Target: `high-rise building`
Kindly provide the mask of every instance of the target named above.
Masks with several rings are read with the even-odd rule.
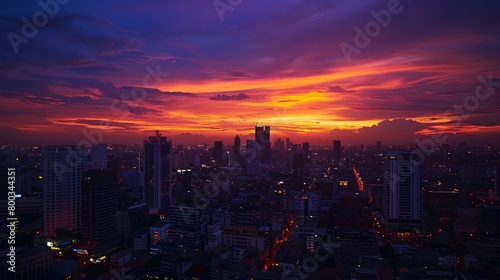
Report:
[[[288,137],[286,140],[286,150],[291,150],[293,145],[293,143]]]
[[[96,169],[84,173],[84,182],[82,188],[82,220],[83,238],[85,241],[96,242],[100,244],[105,244],[116,239],[116,214],[118,207],[117,196],[118,192],[117,185],[117,170],[113,169]]]
[[[222,141],[215,141],[214,143],[214,147],[212,151],[213,155],[212,154],[212,158],[217,166],[221,166],[225,165],[223,159],[224,158],[223,151],[223,145]]]
[[[333,143],[333,160],[335,165],[338,167],[341,159],[341,141],[339,140],[334,140]]]
[[[271,162],[270,147],[271,149],[270,134],[270,126],[264,126],[264,125],[260,119],[259,119],[255,126],[255,140],[258,145],[260,148],[261,157],[261,161],[262,163],[267,164]]]
[[[107,167],[107,145],[105,144],[94,144],[96,145],[92,145],[91,156],[92,157],[91,164],[91,168],[89,169],[106,169]]]
[[[309,143],[308,142],[304,142],[302,146],[303,150],[303,153],[305,162],[308,162],[309,161],[310,153],[310,147],[311,147]]]
[[[500,177],[500,173],[499,175],[500,170],[500,166],[497,165],[495,168],[495,193],[497,197],[500,197],[500,181],[499,183]]]
[[[43,155],[44,159],[43,178],[44,206],[44,232],[47,237],[55,237],[58,229],[74,230],[81,226],[81,193],[82,175],[85,170],[86,165],[87,153],[81,147],[73,146],[50,146],[45,148]]]
[[[206,207],[176,206],[171,206],[169,210],[169,229],[166,234],[166,242],[174,246],[179,246],[185,248],[190,248],[196,250],[203,250],[208,243],[208,233],[207,229],[208,223],[208,213]]]
[[[192,201],[192,195],[193,195],[191,183],[192,183],[192,173],[191,169],[187,168],[189,169],[177,169],[176,175],[176,179],[174,195],[174,200],[177,202],[181,203],[184,201],[189,200],[187,201]]]
[[[421,169],[419,164],[419,160],[415,154],[405,151],[390,151],[387,155],[385,168],[384,183],[384,214],[388,222],[403,223],[411,223],[420,224],[422,221],[422,203],[421,180]]]
[[[172,199],[172,190],[171,192],[172,182],[171,172],[172,166],[172,141],[162,136],[157,129],[156,135],[144,141],[144,202],[152,209],[168,209]]]
[[[284,139],[283,141],[281,138],[277,138],[275,142],[275,146],[274,146],[276,151],[280,154],[284,153],[286,148],[285,147]]]
[[[300,226],[317,226],[318,224],[320,205],[320,199],[318,193],[304,193],[300,195],[295,195],[294,200],[294,212],[296,223]]]
[[[251,140],[247,139],[246,148],[246,170],[248,174],[256,175],[260,173],[261,163],[261,158],[260,147],[255,140]]]
[[[237,134],[235,138],[234,137],[233,151],[233,155],[232,160],[237,162],[240,166],[242,164],[241,159],[242,159],[241,154],[241,140],[239,136]]]
[[[293,189],[298,190],[302,190],[304,182],[305,169],[304,168],[304,158],[303,154],[293,154],[292,157],[292,185]]]

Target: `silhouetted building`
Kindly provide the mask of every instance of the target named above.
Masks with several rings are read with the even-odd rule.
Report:
[[[96,145],[92,145],[91,156],[92,157],[90,170],[91,169],[106,169],[107,167],[107,145],[105,144],[94,144]]]
[[[50,146],[45,148],[44,152],[43,177],[44,207],[44,232],[46,237],[55,237],[57,229],[75,230],[81,226],[81,193],[82,175],[85,170],[86,164],[87,152],[83,151],[82,147],[72,146]]]
[[[334,164],[335,166],[339,166],[341,158],[341,141],[339,140],[334,140],[333,143],[333,158]]]
[[[284,153],[286,148],[285,145],[284,140],[280,139],[282,138],[277,138],[275,142],[275,150],[280,154]]]
[[[120,208],[117,212],[116,217],[116,226],[119,236],[126,240],[130,240],[133,236],[144,230],[148,225],[148,215],[149,209],[146,203],[141,203],[143,204],[138,204]]]
[[[303,188],[304,180],[304,158],[303,154],[293,154],[292,159],[292,183],[293,189],[297,190],[301,190]]]
[[[222,166],[226,165],[226,164],[223,159],[224,159],[223,150],[223,145],[222,141],[215,141],[214,143],[214,147],[212,151],[212,157],[215,162],[215,165],[220,166]]]
[[[172,182],[171,174],[172,164],[172,142],[165,137],[162,137],[157,129],[156,135],[144,141],[144,202],[152,209],[168,209],[172,196],[171,188]]]
[[[246,160],[247,164],[246,166],[246,170],[248,174],[255,175],[260,173],[261,164],[261,160],[260,145],[254,140],[247,140],[246,147]]]
[[[270,126],[264,126],[261,120],[259,119],[255,126],[255,139],[256,143],[260,146],[261,160],[262,163],[266,164],[270,163],[270,158],[271,160],[270,153],[271,144],[270,139]]]
[[[189,248],[195,250],[203,250],[208,243],[208,233],[207,229],[208,223],[208,215],[206,207],[171,206],[169,210],[169,228],[166,234],[166,242],[174,246],[179,246],[183,248]]]
[[[308,162],[309,161],[310,153],[310,149],[311,147],[309,143],[308,142],[304,142],[302,146],[303,150],[303,153],[305,162]]]
[[[420,162],[416,155],[405,151],[391,151],[387,153],[384,181],[384,213],[387,221],[397,223],[421,223],[423,214],[422,209],[421,174]]]
[[[177,202],[182,202],[186,200],[191,201],[192,201],[192,189],[191,185],[192,179],[192,173],[191,169],[178,169],[176,175],[175,195],[174,200]]]
[[[83,239],[87,241],[105,243],[116,239],[116,212],[118,207],[117,196],[118,198],[117,179],[117,171],[114,169],[105,169],[103,170],[92,170],[84,173],[84,182],[82,188],[82,217]]]
[[[233,156],[232,160],[237,162],[240,165],[242,165],[241,158],[242,160],[241,153],[241,140],[239,136],[237,134],[235,138],[234,137],[233,152]]]

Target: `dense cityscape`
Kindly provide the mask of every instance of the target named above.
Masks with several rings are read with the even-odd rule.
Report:
[[[271,143],[272,129],[259,120],[255,125],[255,138],[243,142],[237,134],[232,144],[219,141],[192,146],[173,143],[162,130],[146,137],[142,145],[96,144],[89,146],[1,146],[2,182],[7,182],[7,168],[15,168],[15,209],[16,279],[338,279],[495,279],[499,277],[500,253],[500,225],[496,222],[500,211],[500,187],[497,181],[500,149],[493,145],[471,146],[464,142],[439,144],[422,150],[417,146],[385,146],[381,141],[354,146],[342,145],[341,139],[333,140],[330,147],[312,146],[308,143],[293,143],[291,139],[276,139]],[[2,232],[2,243],[8,243],[9,227]],[[5,279],[10,279],[7,271],[8,257],[4,257]],[[2,205],[7,205],[4,192]]]

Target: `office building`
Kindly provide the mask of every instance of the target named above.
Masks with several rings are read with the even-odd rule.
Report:
[[[223,153],[223,145],[222,141],[216,141],[215,140],[214,145],[212,152],[212,159],[215,163],[216,166],[223,166],[227,164],[224,160],[225,156]]]
[[[100,170],[92,170],[84,173],[84,182],[82,188],[82,230],[83,228],[82,236],[84,240],[101,244],[108,243],[116,239],[116,214],[118,207],[117,171],[114,169],[104,169]]]
[[[171,206],[169,209],[169,227],[166,233],[166,243],[172,246],[178,246],[182,248],[190,249],[200,251],[198,250],[203,250],[208,243],[208,233],[207,229],[208,223],[208,213],[206,207],[176,206]]]
[[[302,190],[304,183],[305,176],[304,163],[304,155],[302,154],[293,154],[292,157],[292,188],[296,190]]]
[[[270,126],[264,126],[264,125],[260,119],[259,119],[255,126],[255,140],[259,148],[261,156],[261,162],[264,164],[269,164],[271,161],[270,150],[271,146],[270,137]]]
[[[339,140],[334,140],[333,143],[333,158],[334,166],[337,166],[337,168],[340,164],[341,156],[341,141]]]
[[[172,199],[172,193],[171,189],[172,185],[171,171],[172,167],[172,142],[165,137],[162,136],[157,129],[156,135],[144,141],[144,194],[144,201],[151,209],[162,210],[168,209]]]
[[[309,143],[308,142],[304,142],[302,146],[303,152],[302,152],[304,156],[304,159],[306,163],[309,162],[310,156],[310,149],[311,147]]]
[[[43,167],[44,215],[44,232],[46,237],[55,237],[58,229],[74,230],[80,228],[81,224],[81,188],[83,171],[85,171],[87,154],[81,147],[71,146],[50,146],[45,148],[44,152]]]
[[[254,140],[247,140],[246,145],[246,169],[247,173],[252,175],[256,175],[260,173],[261,164],[261,160],[260,145]]]
[[[96,145],[92,145],[91,154],[92,159],[91,160],[90,169],[106,169],[107,167],[107,145],[105,144],[94,144]]]
[[[420,183],[421,183],[421,169],[419,164],[419,160],[416,155],[405,151],[392,151],[387,154],[384,178],[384,212],[387,222],[410,224],[420,224],[422,221],[422,195]]]
[[[241,140],[239,136],[237,134],[235,138],[234,137],[233,151],[233,155],[232,160],[238,163],[238,165],[242,165],[241,159],[242,161],[241,150]]]

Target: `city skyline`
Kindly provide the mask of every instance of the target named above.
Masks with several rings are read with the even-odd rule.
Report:
[[[479,4],[468,1],[430,3],[391,0],[370,2],[324,1],[281,1],[277,5],[260,1],[239,1],[234,7],[216,8],[211,1],[197,1],[195,12],[191,3],[155,2],[138,7],[130,1],[93,4],[70,1],[57,5],[57,9],[36,4],[6,4],[1,29],[6,36],[0,41],[1,127],[3,134],[0,144],[17,143],[40,145],[75,144],[86,137],[82,130],[100,130],[106,143],[137,143],[156,130],[164,131],[174,143],[199,144],[221,140],[229,144],[237,133],[245,141],[252,133],[253,125],[260,116],[264,124],[273,128],[273,138],[290,138],[297,142],[328,145],[332,139],[341,139],[346,144],[368,144],[380,140],[386,144],[412,144],[416,138],[428,138],[433,133],[447,133],[450,141],[486,144],[500,141],[498,84],[500,78],[498,29],[500,21],[496,15],[498,3],[490,0]],[[46,22],[32,17],[41,12],[48,16]]]
[[[0,12],[0,114],[0,180],[3,184],[0,217],[4,222],[0,243],[9,245],[0,251],[1,279],[171,279],[182,280],[385,279],[500,279],[500,96],[500,1],[445,0],[437,1],[392,0],[281,0],[99,1],[39,0],[35,1],[5,1]]]

